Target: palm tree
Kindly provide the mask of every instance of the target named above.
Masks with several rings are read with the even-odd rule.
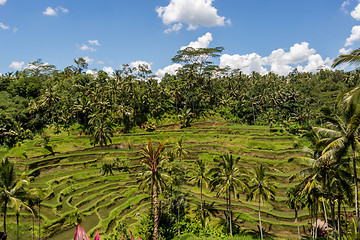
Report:
[[[328,151],[324,153],[317,159],[312,159],[312,166],[303,170],[291,177],[291,179],[301,176],[302,180],[296,188],[296,191],[301,191],[311,197],[310,195],[316,196],[317,200],[313,202],[314,198],[310,201],[314,203],[317,202],[319,197],[325,198],[329,201],[332,220],[334,228],[334,236],[337,240],[337,235],[335,217],[335,200],[337,199],[339,204],[340,195],[344,195],[347,197],[351,197],[351,188],[348,182],[350,177],[349,172],[349,158],[341,158],[341,155],[339,151],[332,155]],[[324,214],[326,214],[326,210],[324,207]],[[315,235],[316,237],[316,230]]]
[[[219,187],[217,194],[217,196],[221,195],[221,194],[225,193],[226,204],[227,208],[227,216],[230,229],[230,235],[233,236],[232,229],[232,220],[231,199],[231,195],[238,196],[238,188],[244,191],[246,187],[246,180],[245,170],[238,165],[240,157],[234,158],[232,154],[227,153],[227,154],[221,156],[220,159],[214,159],[218,162],[218,166],[211,169],[210,172],[213,180],[211,181],[212,191]]]
[[[152,195],[154,218],[154,224],[153,239],[157,240],[159,236],[159,211],[158,194],[162,192],[162,191],[166,186],[165,181],[166,175],[162,171],[162,163],[169,157],[162,156],[163,149],[165,142],[161,143],[156,150],[153,147],[152,141],[150,140],[147,146],[141,149],[143,150],[140,153],[145,157],[140,161],[143,163],[144,167],[143,171],[138,175],[140,184],[139,185],[139,189],[143,189],[146,187],[150,187]]]
[[[187,109],[189,108],[184,107],[181,111],[181,112],[178,116],[180,120],[181,125],[182,124],[181,128],[184,128],[192,126],[190,124],[193,119],[196,116],[191,112],[191,108]]]
[[[181,159],[189,153],[184,147],[183,144],[183,139],[179,139],[181,140],[177,141],[175,149],[174,149],[177,156]]]
[[[92,130],[93,128],[93,133],[91,137],[91,140],[94,146],[97,144],[101,145],[100,146],[101,154],[100,162],[101,160],[101,168],[100,172],[102,173],[103,169],[103,160],[102,162],[103,155],[103,151],[102,153],[103,146],[107,146],[108,142],[112,143],[111,138],[113,136],[112,132],[113,130],[110,124],[108,123],[111,122],[107,119],[104,119],[100,113],[100,116],[95,116],[94,118],[90,119],[89,123],[93,125]]]
[[[203,185],[205,185],[205,187],[209,187],[210,179],[210,178],[208,175],[208,171],[206,170],[205,161],[202,159],[197,159],[194,171],[195,174],[194,175],[190,180],[191,183],[195,183],[198,187],[200,187],[201,194],[200,197],[201,198],[200,205],[202,220],[204,220],[203,202],[202,197],[203,199]]]
[[[333,62],[332,66],[333,68],[341,64],[355,64],[359,65],[360,63],[360,48],[353,51],[349,54],[343,54],[337,57]]]
[[[249,185],[248,193],[247,196],[247,200],[254,200],[258,199],[259,205],[259,225],[261,237],[263,240],[263,236],[261,220],[261,202],[266,201],[270,201],[268,200],[274,201],[277,190],[276,186],[269,180],[274,179],[275,179],[275,177],[270,175],[265,175],[266,168],[265,168],[262,163],[261,165],[254,168],[251,174]]]
[[[295,213],[295,223],[297,224],[299,239],[301,239],[300,230],[298,222],[298,211],[302,209],[305,205],[304,200],[302,196],[300,191],[296,191],[295,188],[291,188],[286,194],[288,197],[288,201],[287,199],[286,204],[290,209],[294,209]]]
[[[28,206],[25,202],[18,198],[13,198],[10,203],[10,206],[14,211],[16,215],[17,233],[17,240],[19,240],[19,221],[20,211],[24,209],[30,211],[33,217],[34,217],[34,215],[33,211],[30,206]]]
[[[38,205],[38,214],[37,212],[38,218],[38,239],[40,239],[41,231],[41,225],[40,206],[41,202],[44,198],[44,190],[40,188],[32,188],[30,189],[29,190],[29,198],[30,206],[33,207],[36,205]],[[35,225],[34,221],[35,219],[33,217],[33,239],[35,239],[35,235],[34,230],[35,229],[34,225]]]
[[[355,108],[350,106],[349,111],[345,111],[343,118],[337,116],[333,117],[326,115],[324,117],[327,121],[328,128],[314,127],[313,130],[323,137],[319,142],[319,144],[323,144],[326,146],[322,153],[321,159],[333,159],[331,158],[340,159],[344,155],[350,147],[352,151],[352,157],[353,173],[355,192],[355,205],[356,215],[359,231],[360,229],[359,214],[358,191],[358,183],[356,161],[356,149],[359,144],[359,139],[360,111],[354,112]]]
[[[24,173],[18,178],[15,173],[14,163],[10,162],[8,158],[4,158],[0,164],[0,197],[3,203],[3,220],[4,232],[6,232],[6,227],[7,207],[13,207],[16,209],[18,209],[20,205],[26,205],[22,202],[25,200],[26,194],[24,190],[24,186],[29,184],[30,180]]]

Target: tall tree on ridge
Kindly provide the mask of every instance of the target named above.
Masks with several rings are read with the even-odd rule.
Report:
[[[261,217],[261,202],[270,200],[274,201],[277,190],[276,186],[269,180],[274,179],[274,177],[270,175],[266,176],[265,172],[266,168],[261,163],[261,165],[254,168],[251,174],[250,179],[248,192],[247,196],[247,200],[254,200],[258,199],[259,207],[258,212],[259,210],[259,225],[261,237],[261,239],[263,239],[263,235]]]
[[[164,180],[165,174],[161,172],[161,166],[165,159],[169,158],[162,155],[163,149],[165,142],[161,143],[156,150],[153,147],[152,141],[150,140],[147,146],[146,146],[139,152],[145,157],[141,161],[144,165],[144,170],[138,175],[140,184],[139,185],[139,189],[143,189],[146,187],[150,187],[151,193],[152,193],[154,217],[154,224],[153,239],[156,240],[159,238],[159,220],[160,222],[159,210],[158,195],[166,185]]]
[[[227,154],[221,156],[220,159],[215,159],[218,163],[217,167],[212,168],[210,171],[212,178],[211,185],[213,190],[219,187],[217,195],[218,196],[225,193],[225,196],[227,208],[227,215],[230,231],[230,235],[233,236],[232,225],[232,220],[231,199],[231,195],[237,197],[239,192],[238,189],[239,188],[244,191],[247,187],[246,182],[247,179],[245,174],[245,170],[238,165],[240,157],[234,158],[232,154],[227,153]]]

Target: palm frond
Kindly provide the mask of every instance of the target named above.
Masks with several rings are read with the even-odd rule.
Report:
[[[333,62],[332,66],[333,68],[341,64],[359,64],[360,62],[360,49],[357,49],[355,50],[349,54],[343,54],[337,57]]]

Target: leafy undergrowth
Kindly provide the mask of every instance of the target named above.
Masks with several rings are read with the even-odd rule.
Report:
[[[216,157],[228,152],[241,158],[241,165],[248,169],[261,163],[267,166],[270,174],[274,175],[277,179],[278,193],[276,202],[265,203],[262,207],[263,227],[270,235],[287,238],[297,238],[297,230],[294,221],[294,212],[285,206],[286,192],[295,183],[289,183],[288,178],[303,167],[295,163],[287,163],[287,158],[295,156],[302,156],[302,151],[298,147],[301,140],[281,130],[270,131],[268,127],[259,126],[231,125],[209,123],[197,124],[190,128],[182,129],[175,129],[171,126],[158,129],[154,133],[138,132],[130,134],[116,134],[112,140],[113,144],[100,151],[100,147],[91,147],[89,136],[65,134],[50,136],[50,143],[53,147],[54,153],[50,152],[38,145],[39,139],[29,140],[7,153],[11,157],[17,162],[19,167],[35,177],[34,186],[46,189],[48,193],[47,197],[42,203],[41,215],[42,219],[42,234],[55,240],[66,239],[75,231],[75,223],[80,219],[85,230],[93,236],[97,229],[102,234],[107,234],[124,222],[129,223],[129,228],[134,229],[136,224],[149,207],[151,200],[146,192],[138,192],[136,174],[141,170],[140,163],[139,147],[143,147],[151,139],[156,145],[166,140],[166,150],[172,150],[178,140],[183,139],[184,148],[190,153],[182,160],[190,173],[196,159],[201,158],[205,160],[207,164],[213,164]],[[234,218],[239,226],[250,229],[257,230],[258,218],[258,207],[256,202],[248,202],[243,194],[238,200],[233,201]],[[114,176],[100,176],[100,155],[102,151],[104,163],[112,163],[115,158],[123,159],[129,162],[130,172],[114,172]],[[216,193],[212,192],[208,189],[203,189],[204,200],[209,203],[214,202],[214,206],[219,210],[218,217],[223,217],[222,210],[226,210],[224,197],[216,197]],[[200,189],[187,183],[183,188],[191,195],[189,199],[191,208],[195,208],[200,202]],[[299,212],[300,224],[305,227],[308,223],[307,210]],[[244,237],[230,239],[253,239]],[[189,237],[180,239],[198,239]]]

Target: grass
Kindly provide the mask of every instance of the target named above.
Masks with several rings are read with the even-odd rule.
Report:
[[[34,186],[48,189],[48,197],[41,203],[44,210],[42,214],[44,230],[57,227],[56,232],[42,232],[46,234],[52,234],[51,239],[61,239],[59,233],[73,230],[66,230],[69,225],[64,224],[74,211],[79,211],[85,218],[85,224],[91,229],[84,229],[93,234],[97,229],[102,233],[108,233],[123,220],[134,225],[138,219],[134,217],[134,213],[144,213],[150,204],[149,195],[138,191],[137,187],[136,176],[141,167],[140,162],[139,148],[144,146],[151,139],[156,147],[160,142],[167,141],[165,151],[172,150],[179,139],[183,139],[185,148],[191,153],[182,160],[188,169],[192,168],[195,160],[199,158],[206,160],[206,164],[214,164],[214,159],[225,153],[230,152],[235,156],[241,158],[240,164],[247,169],[259,164],[265,164],[269,168],[269,173],[277,178],[278,195],[275,203],[264,203],[261,210],[265,227],[273,226],[270,233],[276,236],[281,235],[279,229],[283,228],[290,232],[289,238],[296,238],[296,224],[294,224],[294,213],[285,206],[286,191],[297,183],[289,183],[288,177],[304,167],[295,162],[288,163],[287,158],[294,156],[302,156],[301,152],[296,146],[306,142],[293,136],[279,129],[272,132],[268,127],[260,126],[250,126],[234,124],[214,124],[206,122],[187,129],[171,130],[165,127],[151,133],[140,131],[129,134],[117,134],[112,138],[113,144],[103,150],[104,162],[111,163],[116,157],[129,161],[131,174],[114,172],[114,176],[103,177],[99,175],[99,166],[100,149],[90,145],[89,136],[69,135],[64,132],[58,135],[53,135],[52,129],[47,131],[50,136],[50,142],[55,152],[54,156],[47,150],[39,145],[41,139],[38,135],[32,140],[28,140],[7,152],[6,155],[15,160],[22,169],[35,176]],[[240,196],[240,200],[233,200],[234,216],[240,217],[237,223],[253,230],[257,230],[257,213],[258,207],[256,202],[246,201],[245,196]],[[218,198],[214,192],[204,188],[203,193],[203,199],[208,202],[215,202],[215,207],[222,213],[225,209],[225,202],[222,197]],[[191,185],[185,185],[184,189],[191,194],[190,203],[191,208],[195,208],[200,202],[200,189]],[[301,226],[307,224],[305,210],[299,214],[304,220],[300,222]],[[217,239],[215,238],[197,238],[183,236],[179,239]],[[254,239],[250,237],[236,237],[228,239]],[[5,150],[0,148],[0,154],[5,155]],[[75,128],[71,134],[77,133]]]

